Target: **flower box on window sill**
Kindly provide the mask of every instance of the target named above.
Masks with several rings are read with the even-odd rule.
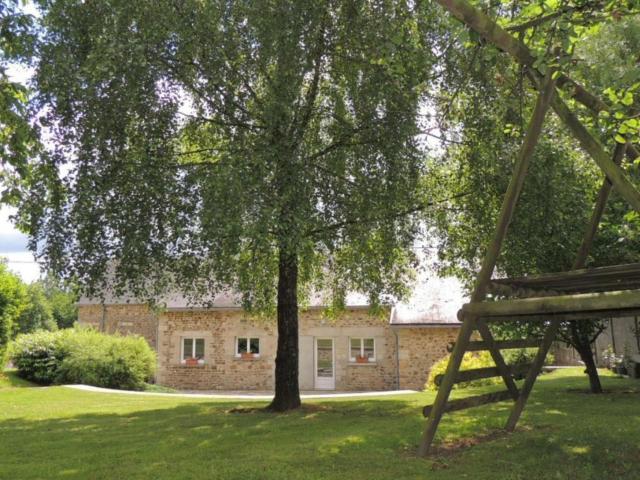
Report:
[[[356,363],[360,364],[364,364],[369,363],[369,359],[367,356],[363,356],[359,355],[356,358]]]
[[[188,358],[184,360],[184,365],[189,366],[195,366],[202,365],[203,363],[203,361],[202,361],[197,358]]]
[[[258,355],[254,353],[244,352],[242,354],[241,352],[240,358],[243,360],[253,360],[258,358]]]

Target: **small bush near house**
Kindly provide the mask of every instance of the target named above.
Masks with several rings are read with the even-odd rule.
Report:
[[[537,354],[538,348],[523,348],[521,349],[511,349],[502,351],[503,356],[507,365],[522,365],[531,364]],[[555,361],[555,357],[550,351],[546,356],[544,365],[552,365]]]
[[[53,332],[41,331],[18,336],[10,348],[10,357],[21,377],[40,384],[52,384],[79,383],[110,388],[139,390],[144,388],[145,384],[153,375],[156,363],[155,354],[142,337],[125,337],[108,335],[89,329],[70,329]]]
[[[464,370],[496,366],[489,352],[467,352],[464,356],[460,369]],[[436,390],[439,388],[435,383],[435,377],[445,373],[449,360],[449,355],[434,364],[431,370],[425,388],[427,390]],[[474,386],[494,385],[503,382],[499,376],[494,378],[490,378],[477,380],[455,384],[453,388],[462,388]]]

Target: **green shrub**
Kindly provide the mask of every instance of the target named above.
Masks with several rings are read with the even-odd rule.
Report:
[[[12,362],[17,369],[19,376],[25,379],[39,384],[48,385],[54,383],[58,372],[58,368],[62,360],[63,352],[61,339],[63,332],[59,331],[54,332],[45,330],[39,330],[32,333],[19,335],[10,345],[9,350],[9,356]]]
[[[38,331],[31,334],[20,335],[13,344],[11,350],[11,358],[21,377],[42,384],[53,384],[79,383],[109,388],[130,389],[143,389],[145,384],[153,375],[156,363],[155,354],[142,337],[134,336],[127,337],[108,335],[89,329],[68,329],[55,332]]]
[[[513,349],[503,350],[502,353],[506,363],[509,365],[524,365],[532,363],[537,353],[538,348],[524,348],[520,349]],[[549,351],[545,359],[545,365],[552,365],[555,361],[554,355]]]
[[[496,366],[489,352],[467,352],[464,356],[460,369],[464,370]],[[430,390],[437,390],[438,388],[435,384],[435,377],[445,373],[449,360],[449,355],[434,364],[429,374],[425,389]],[[454,385],[454,388],[462,388],[474,386],[480,386],[497,384],[503,381],[500,377],[491,378],[459,383]]]
[[[506,364],[511,366],[524,365],[532,363],[537,353],[538,348],[525,348],[521,349],[513,349],[503,350],[502,353]],[[460,370],[489,367],[496,366],[489,352],[484,351],[482,352],[469,352],[465,353]],[[449,361],[449,355],[434,364],[431,370],[426,384],[424,389],[431,390],[437,390],[438,388],[435,384],[435,377],[440,374],[444,375]],[[453,388],[463,388],[471,386],[478,386],[498,384],[502,383],[501,377],[492,377],[494,378],[483,379],[455,384]],[[555,360],[552,353],[548,353],[545,361],[545,365],[552,365]],[[525,378],[523,373],[519,378]]]

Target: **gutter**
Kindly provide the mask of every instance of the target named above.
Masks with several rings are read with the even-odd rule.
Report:
[[[404,323],[398,324],[390,323],[390,327],[393,329],[410,328],[460,328],[462,325],[462,323],[449,323],[445,322],[433,323],[419,323]]]

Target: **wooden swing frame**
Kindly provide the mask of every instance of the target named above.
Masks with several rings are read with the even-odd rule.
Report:
[[[444,413],[511,399],[515,402],[505,426],[506,431],[514,431],[562,321],[586,319],[601,316],[626,316],[640,311],[640,264],[588,269],[584,268],[612,187],[636,210],[640,212],[640,193],[630,181],[619,165],[625,155],[632,159],[638,158],[638,152],[632,144],[618,144],[611,157],[583,125],[558,94],[557,89],[569,90],[571,97],[596,113],[607,108],[606,104],[569,78],[549,66],[544,76],[534,65],[535,58],[526,45],[511,35],[483,13],[463,0],[435,0],[455,17],[491,44],[510,55],[527,70],[527,75],[539,93],[523,143],[516,158],[513,174],[504,198],[492,241],[489,245],[470,300],[458,313],[462,325],[451,353],[445,374],[436,380],[440,385],[434,404],[424,408],[423,413],[428,419],[418,452],[421,457],[429,453],[439,424]],[[599,192],[593,213],[571,271],[509,279],[492,279],[497,260],[525,180],[530,161],[541,132],[545,117],[550,107],[605,174],[605,180]],[[494,341],[488,323],[508,320],[545,321],[546,327],[544,338],[503,341]],[[453,385],[467,380],[500,376],[503,380],[507,390],[452,401],[448,401]],[[515,384],[514,375],[523,373],[521,369],[506,365],[500,349],[538,347],[537,353],[531,364],[526,366],[526,376],[520,388]],[[489,351],[497,367],[468,370],[459,370],[466,351]],[[510,299],[485,302],[488,292]],[[482,340],[472,340],[473,332],[478,332]]]

